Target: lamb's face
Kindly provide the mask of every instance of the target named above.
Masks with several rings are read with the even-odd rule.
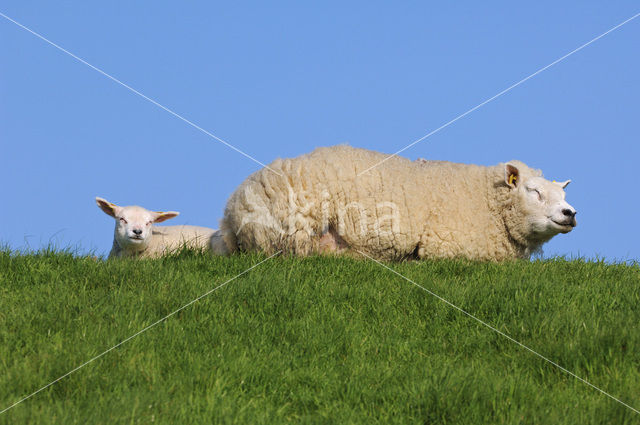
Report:
[[[115,233],[115,237],[120,247],[126,250],[138,251],[143,250],[148,246],[152,233],[152,226],[156,218],[157,213],[153,212],[141,207],[136,206],[122,207],[115,216],[116,222]]]
[[[116,241],[120,248],[126,251],[143,251],[148,246],[152,236],[152,228],[154,223],[159,223],[179,215],[179,213],[174,211],[164,212],[157,212],[148,210],[138,206],[131,206],[121,207],[109,202],[102,198],[96,198],[97,205],[107,214],[115,219],[116,223],[114,236]]]

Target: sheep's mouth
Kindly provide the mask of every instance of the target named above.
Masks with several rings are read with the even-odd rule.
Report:
[[[133,236],[129,236],[129,239],[136,241],[141,241],[143,240],[142,236],[135,235]]]
[[[558,226],[562,228],[564,233],[571,231],[577,224],[575,220],[576,219],[574,219],[569,222],[559,222],[552,219],[551,220],[552,222]]]

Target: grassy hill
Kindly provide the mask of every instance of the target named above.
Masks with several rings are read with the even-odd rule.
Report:
[[[343,258],[300,258],[275,257],[20,404],[0,415],[0,423],[289,423],[585,423],[640,423],[640,416],[372,261]],[[153,261],[104,261],[57,252],[22,255],[0,250],[0,411],[265,258],[256,254],[214,258],[191,251]],[[390,267],[632,406],[640,409],[640,267],[636,265],[610,265],[600,262],[554,260],[492,264],[457,261],[431,261],[394,264]]]

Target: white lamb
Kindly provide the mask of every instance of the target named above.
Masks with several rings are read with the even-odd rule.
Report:
[[[216,230],[203,227],[186,225],[168,226],[154,226],[155,223],[159,223],[178,216],[178,212],[173,211],[163,212],[154,212],[138,206],[118,206],[100,197],[96,197],[97,206],[108,215],[116,219],[113,245],[108,258],[118,257],[153,258],[172,252],[184,246],[199,249],[210,249]]]
[[[570,182],[557,183],[543,179],[541,171],[530,168],[518,160],[489,167],[452,163],[444,161],[415,161],[342,145],[317,149],[311,153],[290,159],[279,159],[248,177],[234,192],[227,203],[220,231],[223,239],[216,240],[215,251],[222,253],[240,250],[273,253],[280,250],[299,255],[327,252],[363,253],[379,259],[401,260],[407,258],[463,258],[498,261],[517,258],[527,258],[556,234],[569,232],[576,226],[575,209],[565,201],[564,187]]]

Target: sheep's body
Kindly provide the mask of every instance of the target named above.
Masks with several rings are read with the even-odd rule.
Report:
[[[497,261],[512,258],[526,258],[556,233],[570,230],[556,230],[551,234],[531,234],[520,198],[512,195],[512,188],[505,183],[505,164],[489,167],[451,163],[444,161],[413,161],[395,156],[367,171],[371,167],[383,161],[388,155],[342,145],[319,149],[296,158],[276,160],[268,166],[282,176],[265,168],[249,176],[232,195],[227,203],[221,229],[227,252],[238,250],[274,252],[282,251],[299,255],[306,255],[324,252],[361,252],[378,259],[433,258],[465,258]],[[522,181],[542,174],[515,160]]]
[[[156,258],[176,251],[184,247],[195,249],[209,249],[216,230],[204,227],[187,225],[177,225],[173,226],[153,226],[147,246],[140,250],[129,247],[122,248],[115,237],[112,248],[108,258],[119,257]]]

